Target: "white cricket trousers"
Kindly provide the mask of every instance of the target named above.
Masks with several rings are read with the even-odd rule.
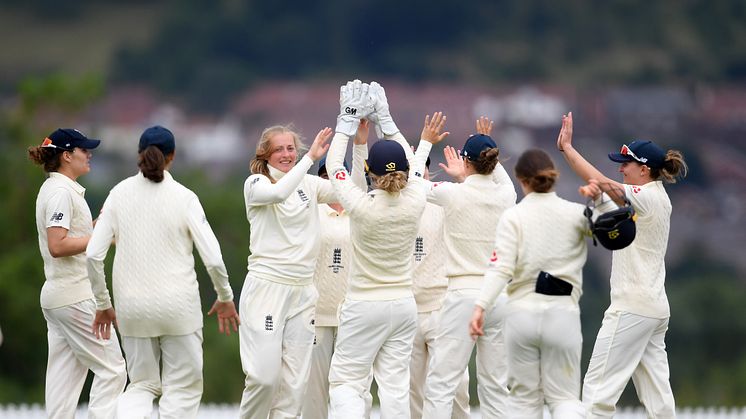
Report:
[[[369,386],[371,366],[378,386],[378,392],[382,419],[406,419],[410,417],[409,389],[409,365],[414,335],[416,331],[417,311],[415,301],[413,297],[385,301],[363,301],[345,300],[342,306],[336,347],[333,356],[329,375],[331,412],[334,419],[361,419],[365,417],[365,393]]]
[[[302,414],[302,419],[328,419],[329,393],[329,374],[331,362],[337,335],[337,326],[316,326],[311,363],[310,375],[303,403]],[[370,411],[372,407],[372,397],[369,391],[369,385],[364,395],[366,406],[366,418],[370,416]],[[369,383],[372,378],[372,373],[369,378]]]
[[[425,385],[426,398],[423,411],[423,418],[432,419],[451,419],[453,402],[464,370],[468,365],[471,354],[475,344],[469,333],[469,324],[480,290],[476,289],[448,289],[442,309],[439,330],[432,351],[431,363]],[[477,385],[481,414],[485,419],[509,418],[507,411],[507,366],[503,338],[503,320],[506,297],[502,294],[493,306],[485,312],[484,335],[479,337],[476,341],[477,352],[476,357]]]
[[[314,312],[318,293],[313,285],[288,285],[247,276],[241,293],[240,314],[241,324],[239,329],[241,364],[246,377],[240,408],[240,418],[295,418],[300,415],[305,391],[309,376],[314,334]]]
[[[417,329],[414,340],[410,365],[410,403],[411,419],[422,419],[422,413],[425,395],[425,382],[428,369],[431,365],[431,349],[434,343],[438,328],[440,316],[440,309],[435,311],[418,313]],[[457,389],[453,410],[452,419],[470,419],[469,394],[469,381],[468,368],[465,368],[461,381]]]
[[[657,319],[619,311],[607,311],[597,336],[589,366],[584,379],[583,390],[583,401],[588,412],[588,418],[612,418],[615,413],[615,406],[631,376],[640,401],[645,407],[648,417],[663,419],[675,417],[675,403],[669,380],[669,368],[665,344],[665,335],[668,328],[669,318]]]
[[[151,418],[154,400],[160,397],[158,405],[159,417],[163,419],[169,418],[180,419],[196,418],[197,416],[203,390],[203,370],[202,329],[191,334],[178,336],[163,336],[146,338],[123,336],[122,343],[127,361],[127,367],[130,383],[120,398],[118,405],[118,418]]]
[[[580,400],[580,362],[582,346],[582,339],[579,307],[567,296],[550,296],[539,294],[532,294],[518,300],[511,299],[508,303],[504,323],[504,334],[508,366],[508,385],[510,392],[508,403],[508,410],[512,419],[542,419],[544,404],[547,403],[553,419],[584,419],[585,410]]]
[[[53,309],[42,309],[48,327],[48,358],[45,391],[45,407],[48,418],[74,418],[80,394],[89,370],[93,372],[94,376],[89,398],[89,418],[115,418],[117,398],[123,390],[127,380],[125,364],[115,332],[109,340],[97,339],[92,331],[96,308],[92,299],[70,305]]]

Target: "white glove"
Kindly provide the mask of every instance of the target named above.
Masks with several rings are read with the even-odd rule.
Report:
[[[361,118],[367,118],[369,114],[373,111],[373,105],[370,100],[369,93],[369,85],[358,80],[354,80],[340,87],[340,113],[337,119],[337,125],[335,131],[351,137],[357,133],[358,128]]]
[[[389,111],[389,107],[384,88],[379,84],[376,81],[371,82],[369,90],[371,99],[375,110],[373,114],[376,121],[376,131],[379,137],[383,137],[382,134],[389,136],[397,133],[400,131],[394,122]]]

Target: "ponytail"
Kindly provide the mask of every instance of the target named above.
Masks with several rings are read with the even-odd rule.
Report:
[[[681,152],[677,150],[668,150],[664,162],[663,167],[659,169],[651,169],[651,177],[656,180],[660,179],[666,183],[676,183],[678,179],[685,177],[688,173],[688,167]]]
[[[371,173],[370,176],[376,187],[389,193],[397,193],[406,187],[408,183],[408,175],[404,172],[400,171],[396,171],[382,176],[378,176]]]
[[[559,172],[557,171],[551,158],[546,152],[540,149],[531,149],[524,152],[519,158],[514,169],[517,178],[526,183],[533,192],[545,193],[551,191],[555,184],[559,176]]]
[[[164,172],[166,165],[166,157],[158,147],[154,145],[150,145],[141,152],[139,154],[138,166],[145,177],[153,182],[158,183],[164,179]]]
[[[47,173],[58,171],[61,165],[61,156],[63,151],[60,149],[49,147],[34,146],[27,149],[29,159],[34,163],[43,167],[43,170]]]
[[[477,160],[469,162],[474,166],[476,173],[483,175],[487,175],[492,173],[498,162],[499,149],[497,147],[493,147],[481,151],[479,156]]]

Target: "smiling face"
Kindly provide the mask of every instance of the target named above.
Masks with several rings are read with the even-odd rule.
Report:
[[[619,171],[623,176],[623,183],[631,185],[642,185],[650,181],[650,169],[646,166],[637,162],[624,162],[619,165]]]
[[[274,135],[270,140],[270,154],[267,160],[268,164],[276,169],[286,173],[295,165],[297,158],[297,150],[293,136],[287,132],[282,132]]]

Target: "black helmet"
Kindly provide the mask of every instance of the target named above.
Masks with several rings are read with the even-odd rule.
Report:
[[[602,246],[610,250],[617,250],[622,249],[631,244],[636,235],[636,213],[630,202],[625,196],[623,206],[614,210],[599,215],[595,221],[592,220],[593,210],[587,205],[584,214],[588,219],[593,238],[594,246],[597,245],[596,241],[600,242]]]

